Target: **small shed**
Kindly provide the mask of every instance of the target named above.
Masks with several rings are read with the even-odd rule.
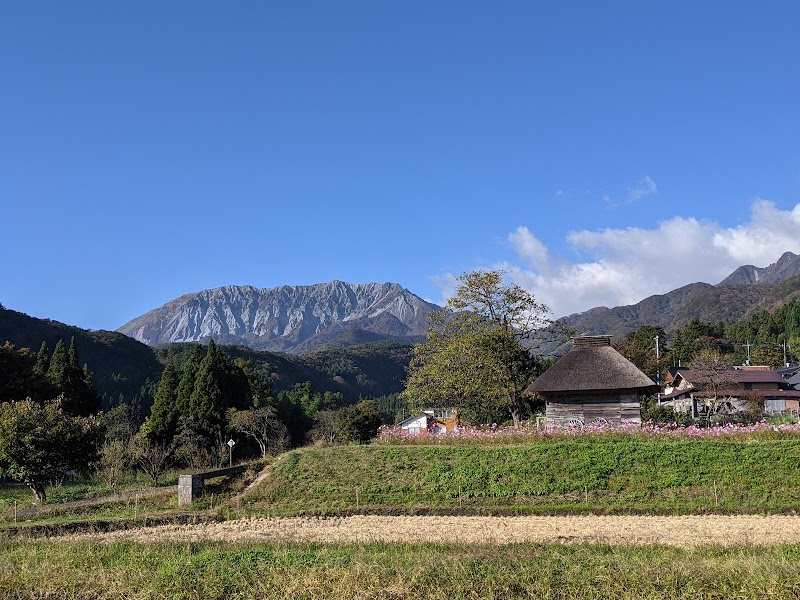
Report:
[[[532,383],[527,389],[527,393],[540,396],[545,400],[547,426],[581,426],[585,424],[626,423],[641,423],[640,400],[643,395],[653,394],[659,392],[659,386],[611,346],[611,336],[585,336],[574,338],[572,350]]]

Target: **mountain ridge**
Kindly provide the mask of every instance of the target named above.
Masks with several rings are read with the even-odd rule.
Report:
[[[763,268],[746,265],[740,267],[716,285],[700,282],[692,283],[663,294],[650,296],[635,304],[610,308],[597,307],[558,319],[582,334],[623,336],[645,325],[659,325],[668,332],[679,328],[696,319],[707,322],[732,322],[746,317],[759,310],[773,310],[792,299],[800,295],[800,256],[786,251],[775,263]]]
[[[716,286],[720,286],[741,284],[752,285],[777,284],[795,276],[800,275],[800,261],[798,255],[787,251],[774,263],[766,267],[760,268],[753,265],[744,265],[739,267]]]
[[[257,288],[253,286],[225,286],[183,295],[126,323],[118,331],[148,345],[157,346],[179,342],[203,342],[213,337],[219,343],[244,345],[254,349],[294,353],[310,351],[324,346],[349,333],[373,342],[385,339],[411,343],[418,341],[425,335],[428,314],[439,307],[423,300],[396,283],[353,284],[336,280],[326,283],[301,286],[286,285],[273,288]]]

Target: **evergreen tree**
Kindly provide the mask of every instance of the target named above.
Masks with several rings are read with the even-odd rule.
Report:
[[[8,340],[0,346],[0,402],[20,400],[29,397],[38,402],[44,402],[58,395],[58,390],[50,384],[45,377],[34,372],[35,356],[27,347],[17,350]]]
[[[68,366],[68,359],[66,349],[63,340],[59,339],[56,345],[50,361],[48,370],[46,374],[48,380],[56,387],[63,390],[64,384],[66,383]]]
[[[176,433],[178,419],[181,415],[177,399],[179,383],[173,363],[168,363],[163,372],[158,387],[148,423],[148,434],[153,440],[164,442],[170,441]]]
[[[79,370],[80,368],[77,349],[75,338],[76,337],[72,336],[68,353],[68,359],[70,368],[75,370]]]
[[[49,349],[45,341],[43,341],[37,356],[34,368],[34,373],[39,376],[45,376],[50,366],[50,358]]]
[[[254,366],[252,360],[239,359],[234,359],[234,365],[243,371],[246,377],[251,391],[251,404],[253,408],[258,408],[268,406],[275,407],[275,401],[272,394],[272,388],[270,380],[261,376]]]
[[[82,371],[84,375],[83,380],[84,380],[84,384],[88,392],[91,396],[95,397],[97,396],[97,392],[93,374],[89,369],[88,364],[84,363]]]
[[[176,409],[180,415],[184,415],[188,416],[189,412],[190,398],[194,389],[196,376],[201,362],[204,358],[205,354],[203,347],[199,344],[194,346],[188,360],[184,363],[180,381],[178,387],[176,401],[177,405]]]
[[[292,441],[292,445],[298,446],[305,442],[306,435],[314,424],[314,418],[319,410],[323,407],[323,396],[314,389],[310,380],[303,383],[298,383],[290,390],[283,390],[278,394],[277,405],[277,412],[280,419],[287,427]]]
[[[627,334],[624,340],[614,344],[615,349],[655,382],[663,381],[665,368],[671,364],[671,359],[664,329],[659,326],[647,325]],[[659,337],[659,357],[656,356],[656,337]]]
[[[208,346],[206,354],[199,366],[195,379],[194,388],[189,400],[189,418],[193,428],[205,441],[206,448],[210,448],[224,440],[227,427],[226,411],[224,358],[218,346],[211,340]]]
[[[87,382],[86,375],[79,365],[76,344],[73,336],[68,353],[62,340],[59,340],[54,351],[47,374],[47,379],[64,394],[63,409],[70,414],[85,416],[96,413],[101,409],[100,400],[94,390],[89,387],[88,383],[93,387],[93,381]]]

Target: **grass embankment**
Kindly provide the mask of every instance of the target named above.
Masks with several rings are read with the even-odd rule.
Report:
[[[304,449],[293,451],[274,464],[272,474],[246,497],[249,512],[274,516],[368,512],[387,514],[440,513],[486,514],[595,512],[600,513],[645,513],[662,514],[792,512],[800,506],[800,437],[781,439],[736,438],[728,439],[686,439],[597,436],[548,440],[526,445],[492,446],[457,445],[451,446],[380,445]]]
[[[149,524],[195,522],[206,519],[222,520],[226,518],[218,509],[234,495],[242,491],[256,476],[268,462],[256,460],[244,473],[207,480],[205,484],[206,494],[187,507],[177,508],[177,471],[169,473],[158,482],[161,487],[155,488],[153,482],[138,475],[130,476],[112,489],[99,478],[80,478],[47,488],[47,504],[36,505],[32,493],[24,486],[0,485],[0,539],[19,534],[48,535],[78,531],[100,531],[136,527]],[[91,503],[88,505],[60,504],[65,503]],[[31,514],[31,509],[36,509],[35,514]]]
[[[800,592],[800,545],[767,549],[689,550],[659,547],[616,547],[601,545],[569,546],[522,544],[513,546],[338,544],[238,544],[206,543],[178,544],[48,544],[44,542],[14,542],[0,548],[0,595],[4,598],[25,597],[50,598],[291,598],[324,599],[379,598],[500,598],[529,597],[559,599],[635,598],[639,599],[678,598],[728,599],[733,598],[798,598]]]

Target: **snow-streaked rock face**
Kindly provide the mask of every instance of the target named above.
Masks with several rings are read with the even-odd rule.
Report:
[[[251,286],[230,286],[184,295],[123,325],[118,331],[149,345],[160,345],[176,342],[195,342],[214,338],[217,342],[242,344],[259,349],[293,351],[313,338],[349,330],[360,330],[387,337],[413,339],[425,334],[428,314],[438,307],[423,300],[397,284],[351,284],[336,281],[312,286],[284,286],[262,290]]]
[[[738,268],[718,285],[733,285],[778,284],[792,277],[800,275],[800,256],[794,254],[790,252],[786,252],[779,258],[777,262],[765,267],[761,268],[750,265],[745,265]]]

